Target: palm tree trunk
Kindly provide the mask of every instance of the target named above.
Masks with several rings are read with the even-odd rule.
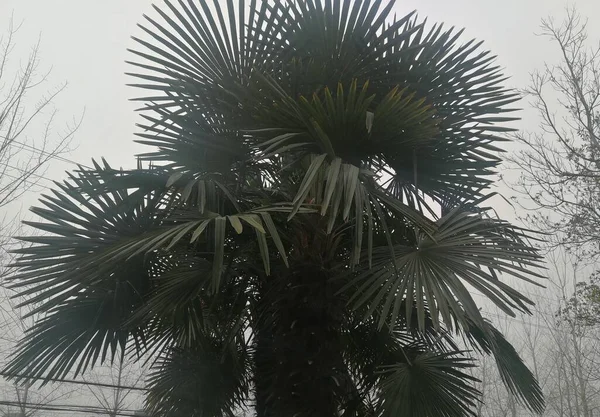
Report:
[[[339,386],[344,374],[340,343],[342,303],[336,299],[334,289],[329,282],[327,275],[313,264],[305,264],[266,279],[260,295],[261,315],[257,328],[255,367],[256,408],[258,417],[335,417],[339,408]]]

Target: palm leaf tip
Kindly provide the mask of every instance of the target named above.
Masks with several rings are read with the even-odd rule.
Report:
[[[493,326],[487,319],[482,326],[472,325],[466,329],[465,335],[467,343],[484,353],[493,356],[496,362],[502,381],[511,393],[516,396],[519,401],[532,411],[539,414],[543,413],[545,406],[544,394],[540,385],[535,376],[524,362],[516,350],[500,331]]]

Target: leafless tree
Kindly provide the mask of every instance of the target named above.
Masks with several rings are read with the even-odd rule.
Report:
[[[574,9],[569,9],[562,24],[550,19],[542,21],[542,34],[556,45],[560,58],[558,64],[546,64],[542,70],[534,72],[531,77],[531,85],[524,92],[537,112],[541,121],[538,131],[519,133],[518,138],[524,149],[511,159],[522,174],[514,188],[528,198],[516,198],[522,205],[531,210],[526,217],[529,224],[542,231],[555,234],[561,238],[554,243],[565,247],[578,249],[578,253],[586,258],[600,256],[600,45],[588,38],[587,23]],[[534,204],[523,204],[523,200]]]
[[[578,256],[559,247],[548,254],[548,290],[541,292],[528,294],[536,303],[536,313],[532,316],[524,316],[513,319],[492,313],[490,316],[509,338],[514,341],[520,355],[530,366],[543,389],[547,405],[542,417],[594,417],[600,415],[600,346],[596,343],[600,336],[600,325],[596,322],[585,320],[586,315],[578,313],[583,307],[567,310],[568,318],[564,312],[564,306],[574,303],[573,299],[574,289],[582,276],[587,276],[590,267],[579,262]],[[508,394],[494,366],[485,362],[490,360],[483,357],[479,367],[475,369],[475,376],[481,380],[479,387],[483,394],[482,403],[475,411],[478,417],[535,417]]]
[[[12,246],[11,238],[20,227],[19,214],[14,204],[28,191],[40,189],[50,162],[57,159],[63,159],[69,148],[80,121],[76,121],[64,127],[56,126],[57,112],[54,101],[67,85],[49,86],[48,71],[43,70],[39,58],[40,42],[33,44],[25,55],[20,54],[24,49],[16,46],[20,27],[12,18],[8,21],[8,27],[0,37],[0,279],[7,271],[4,266],[9,258],[8,251]],[[0,385],[2,396],[0,415],[11,415],[32,416],[42,407],[60,399],[66,399],[73,390],[65,386],[39,387],[29,381],[16,384],[3,381]],[[0,366],[5,360],[26,327],[18,309],[14,309],[6,289],[2,288],[0,304]]]
[[[65,88],[67,84],[62,84],[57,87],[48,86],[48,71],[43,71],[39,59],[39,41],[32,46],[27,56],[23,58],[17,54],[16,41],[20,25],[15,25],[14,20],[10,19],[8,28],[0,38],[0,212],[4,213],[0,217],[0,269],[6,259],[10,238],[14,233],[20,222],[16,221],[17,214],[7,214],[7,206],[27,192],[40,186],[50,161],[57,159],[64,159],[64,154],[68,151],[74,134],[80,124],[80,120],[61,128],[56,126],[57,111],[54,105],[54,100]]]
[[[600,328],[600,275],[594,266],[600,253],[600,45],[588,37],[587,22],[575,9],[568,9],[564,21],[558,23],[553,19],[543,20],[541,34],[555,44],[559,58],[557,63],[545,65],[543,69],[532,74],[530,86],[524,92],[541,119],[538,131],[518,133],[517,138],[523,148],[511,159],[521,175],[513,189],[522,195],[515,198],[527,211],[523,218],[530,227],[548,233],[549,290],[539,296],[537,317],[543,321],[537,325],[544,331],[535,340],[530,337],[531,329],[523,332],[528,357],[535,362],[535,369],[547,397],[547,416],[588,417],[600,415],[600,374],[598,370],[600,351],[597,345]]]

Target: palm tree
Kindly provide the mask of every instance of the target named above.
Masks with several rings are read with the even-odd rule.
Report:
[[[140,142],[152,148],[140,158],[151,163],[129,171],[115,170],[105,161],[76,171],[41,199],[41,206],[31,209],[44,220],[27,224],[48,234],[21,238],[33,245],[20,250],[12,285],[40,319],[29,330],[5,372],[47,379],[79,374],[126,351],[130,358],[151,358],[147,409],[156,416],[232,416],[239,409],[252,406],[257,416],[461,416],[470,414],[479,398],[468,369],[475,364],[461,346],[494,356],[507,387],[535,412],[543,409],[541,389],[508,341],[482,315],[470,292],[475,288],[508,314],[528,312],[532,302],[505,282],[505,275],[534,283],[540,260],[525,231],[497,218],[485,204],[499,159],[497,152],[516,94],[502,87],[504,78],[491,55],[473,41],[459,44],[460,32],[437,25],[427,30],[414,14],[392,19],[393,1],[373,0],[233,1],[181,0],[176,3],[166,0],[155,18],[147,17],[134,57],[136,87],[144,90]]]

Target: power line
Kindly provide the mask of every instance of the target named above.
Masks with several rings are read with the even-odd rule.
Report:
[[[72,160],[49,152],[35,147],[26,143],[15,140],[11,142],[18,144],[43,155],[47,155],[52,159],[56,159],[61,161],[79,166],[89,169],[91,169],[91,167],[85,165],[80,163],[78,163]]]
[[[3,175],[14,180],[21,181],[21,180],[25,183],[29,183],[31,186],[35,186],[39,183],[35,180],[31,181],[31,180],[24,179],[21,177],[6,173],[1,174]],[[50,178],[42,177],[40,175],[40,180],[45,180],[54,183]]]
[[[34,172],[29,172],[25,169],[13,166],[7,163],[4,163],[5,166],[14,170],[16,170],[24,174],[23,176],[31,176],[35,177],[52,182],[54,182],[54,180]],[[5,175],[13,179],[17,179],[18,180],[23,178],[21,177],[17,177],[11,174],[3,173],[3,175]]]
[[[147,389],[143,387],[129,386],[95,382],[90,382],[82,381],[71,379],[51,378],[28,375],[24,374],[12,373],[0,372],[0,376],[3,376],[11,378],[15,378],[28,379],[38,381],[62,382],[67,383],[83,385],[90,386],[95,386],[108,388],[130,390],[143,391],[147,391]]]
[[[12,406],[22,408],[33,410],[52,411],[68,412],[73,413],[96,414],[102,414],[112,416],[135,417],[139,416],[135,410],[124,409],[120,410],[109,410],[102,407],[86,406],[74,404],[73,405],[65,404],[58,404],[24,403],[14,401],[0,400],[0,405]]]

